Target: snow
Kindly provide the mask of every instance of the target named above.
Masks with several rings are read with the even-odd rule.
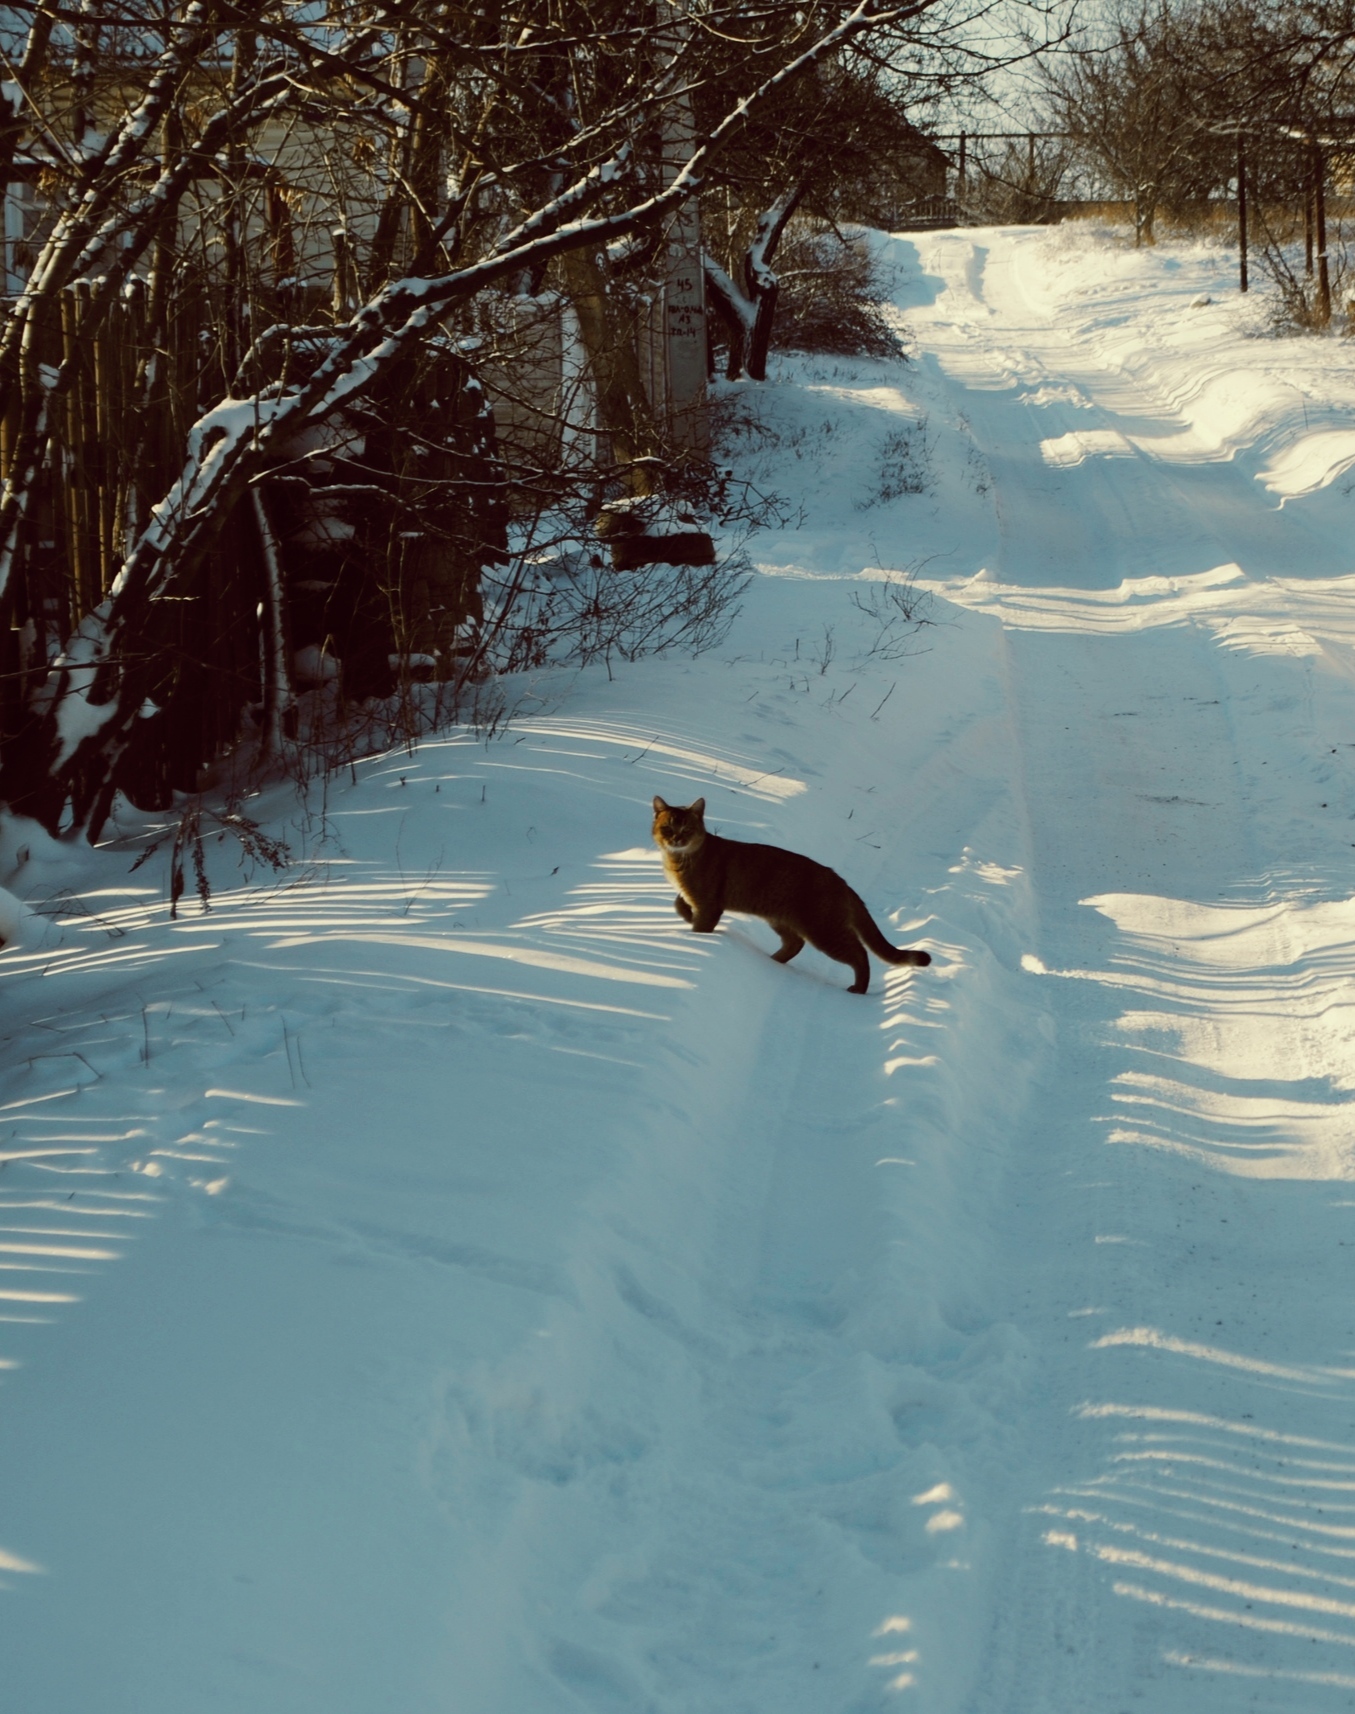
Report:
[[[759,570],[730,639],[711,655],[524,678],[504,736],[461,730],[294,795],[281,786],[245,806],[296,853],[276,882],[210,840],[211,909],[167,917],[167,848],[132,872],[145,818],[92,855],[13,822],[0,831],[0,881],[33,915],[0,960],[4,1013],[0,1102],[0,1636],[8,1701],[33,1711],[527,1714],[910,1710],[947,1714],[1340,1709],[1355,1691],[1354,1302],[1355,568],[1341,460],[1355,425],[1355,351],[1339,340],[1264,338],[1265,301],[1237,297],[1227,251],[1186,242],[1137,253],[1105,230],[954,232],[885,241],[914,361],[786,360],[770,385],[723,388],[739,468],[797,514],[750,543]],[[744,919],[697,938],[678,920],[647,832],[651,796],[706,803],[720,831],[800,849],[844,872],[894,939],[932,952],[928,970],[875,970],[865,1000],[813,951],[779,968],[770,929]],[[910,633],[892,598],[911,572],[931,624]]]
[[[60,685],[62,693],[57,709],[57,724],[60,741],[57,765],[64,764],[84,740],[98,734],[117,709],[115,702],[95,703],[91,699],[101,663],[107,658],[110,603],[104,602],[83,617],[65,652],[57,656],[53,664],[65,670],[59,675],[54,672],[45,688],[48,695],[54,694]]]
[[[0,951],[25,945],[42,932],[44,925],[34,920],[32,914],[22,902],[6,890],[0,889]]]
[[[293,679],[300,686],[314,686],[324,684],[337,679],[340,671],[338,663],[321,645],[309,644],[293,652]]]

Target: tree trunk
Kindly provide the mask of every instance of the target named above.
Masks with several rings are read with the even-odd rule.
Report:
[[[747,371],[750,379],[764,381],[779,291],[779,280],[770,267],[786,225],[800,203],[807,188],[807,181],[802,181],[759,217],[756,236],[745,258],[744,271],[749,294],[756,306],[756,313],[748,344]]]
[[[734,381],[743,373],[749,328],[755,311],[722,268],[708,256],[703,256],[708,299],[725,330],[728,343],[726,378]],[[712,354],[711,368],[713,374],[714,360]]]
[[[257,486],[250,491],[264,570],[261,622],[261,660],[262,706],[259,754],[261,762],[271,762],[277,758],[282,749],[283,720],[291,698],[284,624],[285,604],[283,574],[277,539],[266,512],[262,493]]]
[[[634,327],[618,308],[595,252],[578,248],[561,257],[561,269],[594,380],[600,425],[610,439],[612,462],[626,467],[654,452],[650,407],[642,384]]]

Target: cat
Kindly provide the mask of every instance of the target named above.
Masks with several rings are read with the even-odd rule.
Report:
[[[894,948],[885,938],[858,895],[834,871],[801,855],[773,846],[737,841],[706,831],[704,797],[683,808],[654,797],[653,837],[662,854],[665,870],[678,891],[674,908],[699,933],[713,932],[726,909],[765,919],[781,935],[781,946],[771,957],[784,964],[796,956],[807,942],[831,958],[851,966],[855,976],[850,993],[867,993],[870,970],[867,949],[888,964],[926,966],[932,962],[926,950]]]

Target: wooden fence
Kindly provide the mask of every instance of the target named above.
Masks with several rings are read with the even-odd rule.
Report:
[[[410,366],[383,395],[362,405],[341,456],[285,458],[261,490],[281,548],[286,661],[327,656],[349,668],[341,690],[356,697],[389,691],[412,656],[427,664],[477,606],[480,566],[502,552],[504,520],[487,411],[460,358],[444,351]],[[250,318],[243,306],[227,306],[191,268],[178,267],[157,304],[154,285],[135,279],[104,316],[92,315],[94,286],[82,283],[65,290],[43,333],[40,355],[45,365],[68,364],[71,379],[48,425],[48,452],[28,511],[0,634],[0,742],[21,747],[51,665],[84,619],[106,600],[125,554],[181,470],[189,428],[202,412],[226,394]],[[147,698],[156,711],[139,722],[117,782],[137,804],[157,807],[201,787],[204,769],[243,733],[268,699],[264,618],[271,601],[258,514],[251,500],[224,519],[208,562],[153,603],[145,633],[135,640],[136,672],[153,659]],[[0,418],[0,476],[8,475],[14,457],[18,403]],[[257,319],[278,306],[254,304]]]

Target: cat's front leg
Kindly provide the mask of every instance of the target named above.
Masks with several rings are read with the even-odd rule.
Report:
[[[701,933],[710,933],[714,931],[722,917],[723,907],[709,907],[696,910],[694,914],[692,924],[694,932]]]
[[[674,901],[675,910],[682,918],[689,923],[693,922],[694,913],[691,905],[683,895],[678,895]]]

